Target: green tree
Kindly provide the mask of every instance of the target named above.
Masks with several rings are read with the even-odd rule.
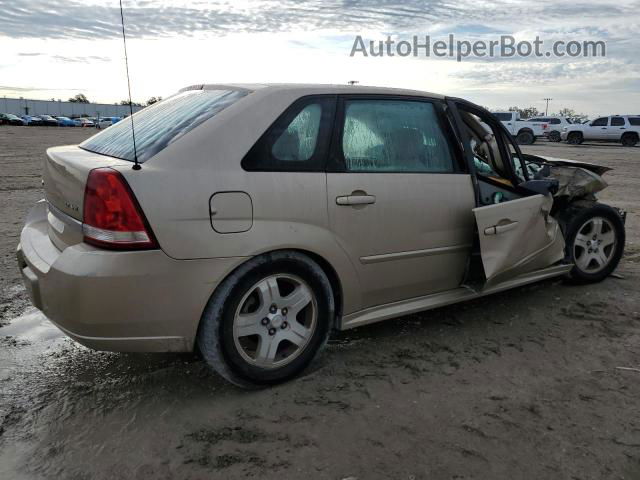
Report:
[[[69,102],[78,103],[90,103],[90,102],[84,94],[80,93],[78,93],[73,97],[68,100]]]
[[[514,112],[518,112],[519,118],[523,119],[527,119],[542,115],[537,108],[532,106],[526,108],[522,108],[515,106],[509,108],[509,111]]]
[[[162,97],[157,97],[153,96],[147,100],[146,105],[148,106],[158,102],[162,100]]]
[[[131,104],[131,105],[136,107],[140,107],[144,106],[140,103],[136,102],[131,102],[127,99],[120,101],[119,105],[127,105],[127,106]]]

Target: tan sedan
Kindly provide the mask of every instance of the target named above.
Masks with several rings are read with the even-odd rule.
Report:
[[[135,143],[129,118],[79,144],[48,149],[44,165],[45,198],[30,211],[18,249],[19,265],[35,306],[72,338],[94,349],[120,351],[200,351],[212,368],[237,385],[268,384],[285,380],[301,372],[319,352],[333,329],[347,329],[397,316],[459,302],[554,276],[565,276],[577,282],[600,281],[615,269],[624,249],[624,213],[596,202],[594,194],[606,186],[600,175],[608,169],[594,165],[523,155],[506,131],[488,111],[462,100],[416,91],[354,86],[300,85],[196,85],[133,115]]]

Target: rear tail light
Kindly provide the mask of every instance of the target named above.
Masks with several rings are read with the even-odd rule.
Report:
[[[148,223],[133,193],[123,176],[118,172],[110,168],[98,168],[90,171],[85,190],[83,212],[83,233],[85,242],[102,248],[113,249],[151,249],[158,248],[158,244]]]

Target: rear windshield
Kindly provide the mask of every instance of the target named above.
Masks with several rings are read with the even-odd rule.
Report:
[[[247,91],[231,90],[189,90],[175,95],[145,108],[133,116],[133,120],[137,153],[139,162],[143,162],[167,147],[168,145],[213,116],[246,95]],[[79,146],[84,149],[93,152],[131,161],[135,161],[131,125],[131,117],[117,123],[100,133],[88,139]]]
[[[494,113],[493,115],[500,121],[508,121],[512,119],[512,114],[510,113]]]

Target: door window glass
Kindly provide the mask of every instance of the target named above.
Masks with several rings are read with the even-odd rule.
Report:
[[[592,122],[592,126],[607,126],[608,122],[608,118],[606,117],[602,117],[597,119]]]
[[[625,121],[624,118],[620,117],[612,117],[611,120],[611,126],[623,126],[625,125]]]
[[[355,172],[454,172],[454,161],[447,138],[441,128],[436,110],[433,104],[428,102],[401,100],[347,100],[345,106],[345,116],[342,143],[346,171]]]

